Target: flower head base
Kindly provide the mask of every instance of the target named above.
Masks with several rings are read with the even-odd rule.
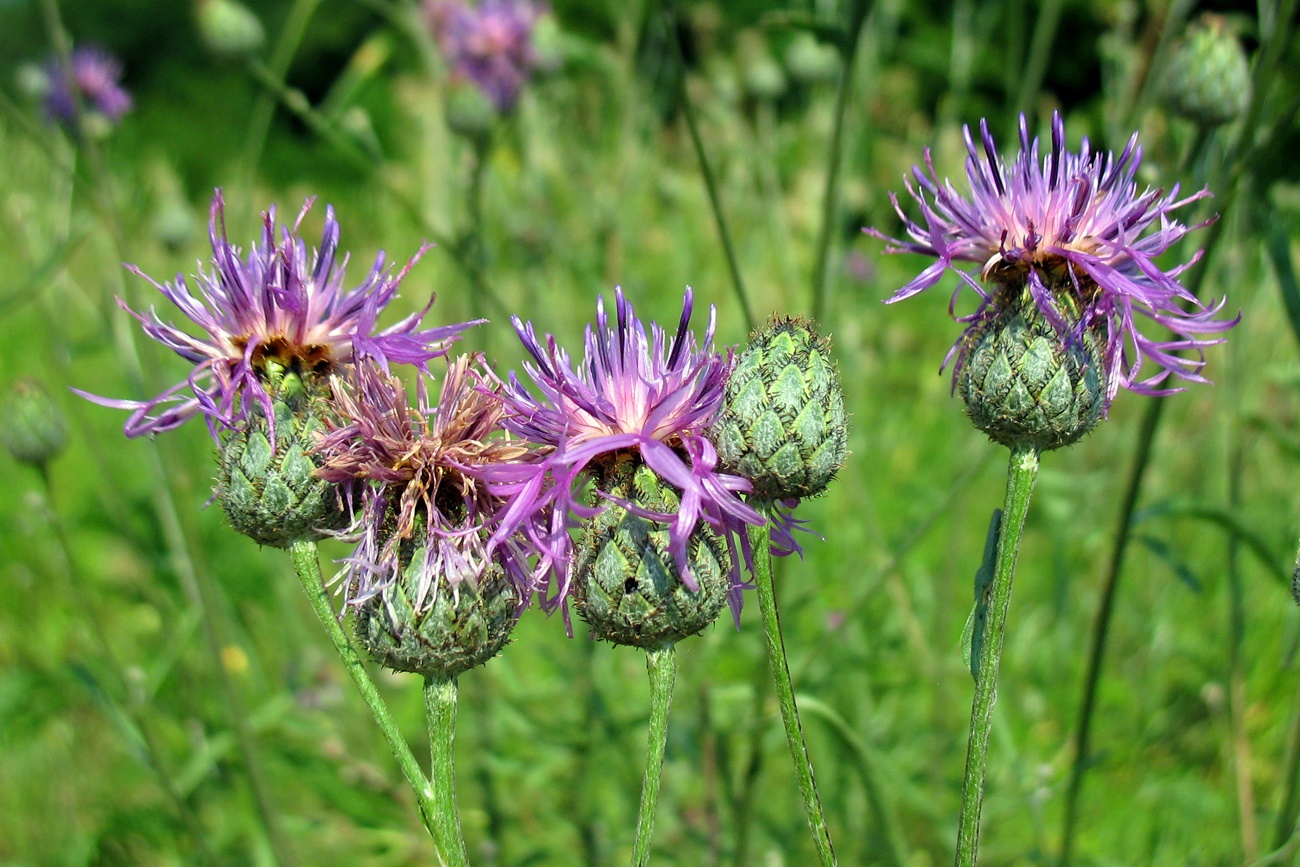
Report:
[[[263,382],[272,399],[272,415],[268,417],[257,402],[251,405],[244,425],[223,435],[215,494],[232,527],[260,544],[284,549],[301,540],[316,540],[345,525],[350,514],[336,485],[318,477],[319,458],[312,453],[318,437],[324,433],[324,425],[337,416],[327,387],[308,388],[299,374],[283,370],[277,363],[270,363]]]
[[[1043,318],[1063,346],[1085,349],[1096,341],[1103,396],[1101,417],[1120,387],[1148,395],[1164,395],[1181,389],[1162,387],[1168,377],[1203,383],[1204,347],[1223,341],[1193,336],[1226,331],[1239,320],[1215,320],[1224,302],[1205,308],[1176,279],[1191,263],[1163,272],[1153,261],[1192,229],[1171,218],[1174,211],[1209,194],[1205,190],[1180,199],[1177,184],[1169,194],[1149,188],[1139,193],[1135,178],[1142,154],[1134,135],[1120,155],[1093,153],[1085,138],[1079,153],[1066,152],[1062,118],[1053,114],[1051,150],[1040,159],[1038,139],[1031,141],[1022,115],[1020,127],[1021,150],[1009,164],[998,155],[986,122],[981,122],[982,154],[966,128],[968,200],[948,181],[940,181],[926,151],[926,171],[915,167],[907,190],[920,206],[922,222],[907,218],[892,195],[910,241],[892,238],[870,228],[865,231],[892,244],[886,251],[924,253],[938,260],[886,301],[891,304],[933,286],[950,267],[982,299],[975,313],[958,319],[969,326],[952,350],[955,387],[979,337],[1011,307]],[[1176,339],[1164,342],[1147,338],[1136,328],[1139,314],[1175,332]],[[955,265],[960,260],[979,264],[979,281]],[[1141,369],[1148,360],[1159,369],[1143,379]],[[1178,350],[1194,351],[1194,357],[1180,357]],[[1031,305],[1020,305],[1026,292]]]
[[[531,593],[532,576],[525,541],[517,535],[490,550],[487,544],[505,503],[489,490],[482,476],[488,466],[509,466],[529,457],[528,447],[497,437],[504,409],[498,392],[483,381],[476,357],[462,356],[450,364],[437,408],[430,410],[422,379],[416,408],[410,408],[402,383],[368,363],[357,366],[351,385],[336,387],[338,408],[346,422],[335,425],[319,442],[322,478],[354,489],[362,484],[359,546],[344,568],[349,602],[360,609],[359,630],[363,641],[380,662],[400,670],[450,676],[484,661],[500,650]]]
[[[707,529],[727,543],[732,609],[739,611],[741,582],[738,550],[747,550],[744,527],[764,520],[738,496],[751,489],[748,480],[718,471],[718,453],[704,434],[719,410],[731,358],[711,351],[716,315],[713,310],[702,342],[688,329],[694,297],[688,288],[678,329],[671,338],[655,323],[649,335],[620,289],[615,294],[616,323],[609,323],[602,298],[597,304],[596,326],[586,329],[584,358],[576,370],[567,354],[549,334],[543,346],[530,326],[515,318],[515,327],[533,360],[524,366],[543,396],[535,399],[512,373],[504,396],[509,412],[504,426],[526,440],[548,448],[549,454],[537,463],[494,473],[491,480],[512,503],[496,536],[502,538],[535,517],[550,514],[545,536],[533,536],[542,555],[539,568],[558,578],[558,586],[544,603],[553,609],[568,597],[574,571],[569,533],[581,519],[592,519],[610,504],[666,528],[663,541],[678,578],[692,593],[701,591],[690,554],[697,530]],[[641,466],[670,490],[639,505],[618,480],[626,474],[642,479]],[[580,480],[585,474],[595,480],[596,504],[579,496]],[[670,509],[663,506],[669,493],[677,505]]]
[[[820,336],[811,322],[798,318],[782,317],[752,335],[727,382],[725,399],[712,433],[724,467],[752,481],[754,495],[774,500],[805,498],[822,493],[843,464],[847,453],[847,430],[843,394],[830,352],[830,340]]]
[[[1251,92],[1251,81],[1248,57],[1224,18],[1208,13],[1188,29],[1182,43],[1174,53],[1165,76],[1165,99],[1173,112],[1205,128],[1210,128],[1227,123],[1244,113],[1249,103]]]
[[[446,354],[451,341],[474,322],[422,329],[420,320],[429,307],[381,331],[375,331],[379,312],[396,297],[400,283],[423,250],[394,275],[381,252],[364,282],[352,289],[343,288],[347,256],[336,258],[340,230],[332,209],[327,207],[322,245],[310,251],[297,232],[313,200],[308,200],[291,228],[277,229],[274,209],[264,214],[262,237],[245,258],[226,238],[222,195],[219,189],[212,202],[210,230],[212,271],[199,270],[195,294],[182,275],[165,284],[149,281],[207,334],[196,337],[162,320],[152,309],[146,317],[119,303],[141,322],[147,334],[195,365],[186,380],[148,401],[117,400],[76,392],[101,405],[132,411],[124,429],[128,438],[171,430],[196,414],[203,414],[215,439],[220,431],[246,428],[253,405],[271,420],[270,441],[275,443],[272,373],[296,376],[309,391],[328,386],[328,378],[351,365],[358,356],[370,357],[386,369],[389,362],[410,363],[426,370],[429,359]]]
[[[533,42],[533,29],[545,7],[528,0],[484,0],[476,7],[460,0],[425,0],[426,15],[455,77],[472,82],[490,101],[500,114],[507,114],[515,107],[520,92],[539,63],[539,57]]]
[[[81,109],[92,112],[114,125],[132,106],[132,98],[118,83],[122,75],[122,64],[111,54],[98,46],[86,45],[74,49],[66,66],[57,58],[47,63],[48,89],[45,100],[45,111],[51,119],[69,126],[76,126]]]
[[[668,529],[663,523],[644,517],[646,512],[671,515],[681,506],[677,492],[637,458],[627,457],[615,463],[599,486],[612,503],[588,523],[577,551],[575,602],[593,637],[648,650],[662,648],[711,626],[726,603],[731,589],[729,550],[725,539],[706,525],[698,525],[687,541],[690,572],[696,586],[690,588],[679,577],[680,571],[668,554]]]
[[[68,433],[66,417],[42,384],[35,379],[23,378],[14,382],[0,406],[0,440],[16,461],[40,468],[44,467],[66,447]]]

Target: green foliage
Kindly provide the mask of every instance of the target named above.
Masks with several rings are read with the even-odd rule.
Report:
[[[688,137],[675,113],[658,110],[638,69],[671,68],[634,4],[556,2],[564,63],[526,92],[517,114],[495,131],[482,181],[486,283],[479,292],[444,242],[467,226],[472,149],[444,127],[445,82],[407,30],[409,10],[384,3],[328,4],[310,22],[288,78],[350,143],[362,112],[372,125],[383,164],[354,160],[279,102],[260,164],[244,165],[252,108],[268,92],[240,66],[216,66],[197,46],[190,3],[65,4],[73,34],[122,50],[137,107],[97,155],[83,154],[11,91],[12,66],[0,81],[0,384],[37,376],[69,420],[68,448],[50,462],[48,492],[36,471],[2,457],[8,492],[0,512],[0,862],[28,864],[205,862],[147,755],[135,719],[150,722],[160,757],[218,864],[271,863],[271,848],[239,744],[242,723],[289,851],[300,864],[425,865],[435,858],[390,754],[345,678],[279,551],[257,547],[211,508],[212,441],[199,421],[146,443],[121,437],[122,413],[81,402],[65,388],[143,400],[180,380],[190,365],[144,338],[113,298],[182,321],[122,260],[150,274],[189,273],[207,254],[205,232],[156,233],[154,214],[177,202],[201,220],[214,185],[226,187],[231,240],[247,246],[272,202],[289,218],[310,194],[337,207],[354,286],[380,247],[400,263],[426,240],[439,242],[409,274],[389,324],[438,293],[434,319],[460,322],[481,308],[492,321],[463,340],[506,372],[521,359],[507,316],[515,312],[575,346],[597,295],[619,283],[649,317],[674,316],[684,284],[717,308],[719,342],[734,346],[747,336]],[[896,228],[888,195],[928,145],[939,172],[959,177],[965,153],[959,125],[988,115],[996,133],[1008,128],[1037,6],[1008,0],[995,5],[874,3],[854,77],[824,320],[845,392],[849,458],[824,496],[803,503],[805,558],[777,562],[781,614],[815,769],[842,864],[949,861],[972,683],[960,645],[991,507],[1001,502],[1003,453],[971,429],[938,366],[960,331],[939,295],[884,309],[880,302],[917,273],[917,259],[884,256],[860,227]],[[1210,356],[1205,385],[1170,398],[1141,503],[1184,503],[1148,516],[1115,605],[1077,846],[1079,864],[1232,864],[1269,851],[1295,824],[1288,750],[1295,724],[1297,610],[1287,596],[1300,502],[1294,435],[1300,414],[1296,341],[1254,227],[1228,210],[1205,295],[1226,295],[1244,320]],[[462,677],[458,756],[461,814],[475,864],[624,864],[631,849],[648,707],[642,654],[596,642],[532,608],[498,658]],[[1045,458],[1020,560],[996,708],[983,854],[988,865],[1054,862],[1086,650],[1144,398],[1122,392],[1094,434]],[[751,602],[737,631],[725,622],[682,645],[654,845],[654,864],[811,863],[812,851],[767,681],[763,640]],[[797,77],[776,101],[749,100],[739,86],[738,32],[756,19],[725,6],[706,32],[708,5],[685,4],[681,15],[695,40],[688,81],[756,312],[806,313],[837,80]],[[1131,133],[1159,8],[1133,22],[1120,2],[1070,0],[1036,105],[1062,104],[1071,134],[1113,148]],[[1193,130],[1156,107],[1140,115],[1149,184],[1201,186],[1176,168]],[[39,60],[48,50],[37,3],[0,4],[2,63]],[[378,678],[407,737],[424,759],[420,679],[391,673]],[[390,61],[335,91],[335,80],[376,33],[397,44]],[[773,56],[788,64],[783,7],[753,2]],[[1297,249],[1293,220],[1268,234],[1269,258],[1286,280]],[[275,48],[290,4],[251,3]],[[1206,159],[1221,161],[1233,140],[1233,124],[1215,133]],[[173,527],[159,506],[160,466],[180,517]],[[1233,190],[1217,188],[1197,220],[1232,202]],[[1231,544],[1243,545],[1237,591],[1228,580]],[[1280,174],[1275,199],[1294,208],[1295,191]],[[138,370],[119,354],[126,334],[138,345]],[[1277,62],[1283,80],[1295,81],[1294,49]],[[1276,158],[1258,171],[1293,172],[1294,160]],[[49,520],[51,507],[67,529],[66,551]],[[827,13],[812,22],[833,33],[843,20]],[[93,640],[93,612],[115,658]],[[324,210],[316,207],[303,234],[314,238]],[[324,556],[342,559],[351,549],[330,540]],[[186,552],[207,590],[187,578]],[[1267,91],[1267,109],[1291,104]]]

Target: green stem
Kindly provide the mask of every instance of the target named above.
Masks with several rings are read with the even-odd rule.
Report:
[[[1043,0],[1032,38],[1028,60],[1021,78],[1016,104],[1019,113],[1024,113],[1032,119],[1034,113],[1033,105],[1041,88],[1047,65],[1056,36],[1065,0]]]
[[[426,676],[423,690],[431,749],[431,775],[434,803],[442,806],[435,813],[440,841],[450,867],[468,867],[469,858],[461,827],[457,804],[454,765],[455,724],[457,704],[457,685],[455,677]]]
[[[825,817],[816,786],[796,703],[780,625],[773,580],[770,547],[770,520],[773,504],[755,500],[750,502],[767,520],[763,525],[749,528],[749,541],[753,551],[754,573],[770,663],[787,740],[793,761],[806,815],[821,866],[828,867],[837,863]]]
[[[1066,797],[1063,842],[1059,864],[1063,867],[1071,863],[1076,826],[1078,806],[1084,774],[1090,762],[1089,741],[1096,696],[1116,592],[1129,539],[1132,519],[1165,403],[1163,399],[1149,401],[1143,420],[1115,533],[1116,539],[1093,630],[1088,666],[1075,743],[1075,758]]]
[[[866,20],[868,4],[863,0],[852,0],[849,13],[849,23],[844,36],[844,64],[838,90],[830,145],[819,235],[816,249],[812,288],[811,316],[818,321],[824,314],[827,304],[827,276],[830,248],[840,201],[840,175],[844,120],[852,87],[862,28]]]
[[[289,12],[274,49],[267,72],[268,77],[283,86],[283,82],[309,23],[322,0],[296,0]],[[269,88],[257,99],[250,119],[243,160],[243,169],[250,187],[261,158],[277,102],[277,93]]]
[[[359,693],[370,709],[416,799],[422,821],[439,848],[447,851],[440,836],[439,811],[433,788],[420,767],[354,647],[350,643],[332,607],[322,576],[315,541],[298,541],[291,546],[290,553],[295,571],[314,610]]]
[[[646,761],[632,860],[633,867],[645,867],[649,862],[655,814],[660,787],[667,735],[669,713],[675,680],[676,668],[675,644],[646,651],[646,662],[651,698]]]
[[[668,34],[681,73],[679,100],[706,187],[711,208],[726,257],[734,289],[748,328],[752,332],[757,326],[739,266],[739,262],[721,203],[718,185],[706,153],[686,83],[687,69],[675,23],[676,17],[675,4],[670,0],[665,0],[665,15]]]
[[[993,707],[996,700],[996,688],[1004,640],[1014,572],[1026,515],[1037,475],[1040,457],[1034,447],[1021,445],[1011,449],[1001,535],[999,539],[986,628],[972,707],[968,752],[963,786],[955,863],[960,867],[972,867],[977,863],[980,817],[987,766]]]

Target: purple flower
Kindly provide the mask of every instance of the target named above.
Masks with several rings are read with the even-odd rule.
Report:
[[[484,0],[476,7],[459,0],[425,0],[425,12],[454,76],[471,81],[487,96],[500,114],[514,109],[520,91],[540,62],[532,39],[534,26],[545,10],[545,6],[528,0]]]
[[[45,102],[45,110],[51,119],[70,125],[77,121],[79,107],[97,112],[114,124],[132,107],[131,96],[117,84],[122,74],[122,65],[116,58],[98,46],[86,45],[77,48],[72,52],[68,66],[56,58],[47,63],[49,87]]]
[[[356,365],[347,384],[336,380],[335,404],[344,423],[332,424],[315,449],[323,464],[317,474],[355,496],[357,483],[363,485],[359,545],[345,568],[349,604],[362,603],[402,577],[417,538],[424,550],[417,592],[411,602],[418,612],[428,605],[442,579],[452,588],[467,580],[477,582],[495,560],[516,587],[525,605],[532,592],[532,570],[528,563],[530,549],[520,535],[510,535],[489,551],[487,541],[499,522],[506,501],[490,491],[483,477],[488,467],[512,466],[531,457],[533,447],[502,437],[501,420],[505,412],[498,384],[485,383],[479,356],[460,356],[448,366],[437,408],[430,408],[424,378],[417,383],[417,407],[411,408],[403,383],[369,362]]]
[[[747,555],[745,524],[761,524],[764,519],[738,496],[752,488],[747,479],[717,471],[718,453],[704,434],[719,410],[732,359],[711,351],[717,313],[712,309],[702,343],[688,328],[694,296],[688,287],[676,334],[670,339],[659,325],[652,324],[650,338],[620,288],[615,293],[616,325],[608,322],[602,298],[598,300],[595,326],[585,329],[585,356],[578,368],[550,334],[542,346],[531,325],[513,317],[515,328],[533,360],[524,366],[543,397],[535,399],[512,373],[503,396],[508,412],[503,425],[526,441],[548,447],[549,453],[540,461],[492,469],[487,478],[511,503],[494,537],[494,544],[522,527],[542,554],[538,572],[551,572],[559,586],[543,605],[552,609],[565,602],[572,578],[570,530],[604,508],[587,506],[580,495],[581,477],[593,464],[612,463],[625,456],[636,457],[681,494],[681,508],[673,515],[652,513],[627,502],[617,501],[631,512],[668,525],[669,551],[687,588],[698,589],[688,563],[687,542],[701,521],[726,539],[731,552],[732,608],[739,612],[741,582],[737,540]],[[550,515],[544,534],[537,533],[536,517]]]
[[[215,439],[222,429],[239,429],[247,423],[251,405],[258,404],[273,423],[272,399],[266,388],[268,370],[289,371],[322,380],[352,364],[357,356],[371,357],[385,370],[390,362],[410,363],[427,371],[428,360],[446,353],[452,340],[476,321],[422,329],[419,322],[432,304],[383,331],[376,331],[378,313],[395,298],[401,281],[425,250],[420,250],[394,275],[381,251],[365,280],[352,290],[343,288],[347,255],[336,261],[339,231],[332,207],[327,207],[321,247],[310,251],[296,233],[314,200],[308,200],[291,228],[276,228],[274,209],[264,213],[262,237],[245,258],[226,238],[222,193],[218,189],[212,201],[210,234],[213,256],[210,271],[199,270],[195,295],[183,276],[161,285],[130,265],[130,270],[148,280],[206,333],[196,337],[162,320],[152,308],[147,317],[118,302],[141,322],[147,334],[195,365],[186,380],[148,401],[110,399],[76,391],[97,404],[132,411],[124,429],[128,438],[171,430],[198,413],[204,415]]]
[[[891,243],[886,252],[918,252],[938,259],[886,301],[890,303],[912,296],[937,283],[949,267],[981,297],[977,311],[957,320],[970,325],[949,354],[950,360],[970,335],[1027,286],[1037,310],[1065,340],[1078,340],[1091,329],[1104,345],[1106,406],[1121,386],[1140,394],[1161,395],[1181,390],[1158,388],[1170,374],[1185,381],[1202,382],[1203,348],[1223,341],[1193,336],[1226,331],[1240,320],[1214,320],[1224,302],[1205,308],[1177,279],[1198,258],[1164,272],[1154,260],[1204,222],[1188,228],[1171,217],[1175,210],[1209,195],[1206,189],[1180,199],[1178,184],[1169,193],[1149,187],[1139,193],[1135,178],[1142,157],[1136,132],[1120,155],[1094,153],[1085,137],[1078,154],[1065,151],[1063,121],[1053,114],[1051,150],[1040,160],[1038,138],[1030,141],[1024,116],[1020,119],[1020,151],[1009,164],[997,152],[986,121],[981,121],[982,155],[965,127],[970,198],[964,198],[948,180],[940,181],[926,149],[924,170],[915,166],[906,188],[921,210],[921,222],[908,218],[890,194],[910,241],[892,238],[871,227],[863,231]],[[1176,339],[1161,342],[1142,335],[1136,326],[1139,314],[1174,332]],[[979,280],[953,263],[959,260],[980,265]],[[1159,369],[1144,379],[1140,372],[1146,360]],[[1194,358],[1175,355],[1178,350],[1195,350]],[[963,360],[959,355],[954,371],[954,384]]]

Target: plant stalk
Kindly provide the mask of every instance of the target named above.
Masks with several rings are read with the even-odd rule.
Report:
[[[633,867],[645,867],[649,864],[654,821],[661,781],[661,776],[666,744],[669,712],[674,687],[676,670],[675,643],[645,652],[651,699],[646,761],[632,861]]]
[[[981,811],[997,682],[1005,635],[1013,578],[1025,521],[1039,466],[1039,455],[1033,447],[1021,445],[1011,449],[1001,535],[999,539],[986,628],[972,707],[969,743],[962,795],[955,864],[959,867],[973,867],[977,862]]]
[[[705,184],[714,218],[727,261],[734,289],[749,331],[753,331],[757,325],[739,267],[739,262],[721,203],[718,185],[706,153],[686,83],[687,69],[679,37],[676,31],[676,16],[675,5],[669,0],[665,4],[668,33],[681,74],[679,101]]]
[[[439,811],[433,788],[409,747],[354,647],[350,643],[332,607],[321,572],[315,541],[298,541],[291,546],[290,553],[295,571],[315,612],[359,693],[371,711],[416,799],[422,821],[440,850],[445,850],[438,822]]]
[[[772,559],[770,549],[770,522],[773,506],[770,502],[754,500],[749,503],[768,520],[763,525],[749,527],[749,540],[753,551],[754,573],[769,659],[788,745],[791,753],[807,819],[821,866],[830,867],[837,863],[835,854],[816,784],[798,712],[781,630],[772,574]]]
[[[461,827],[457,804],[454,765],[455,724],[457,704],[457,685],[455,677],[426,676],[423,689],[431,751],[431,779],[435,804],[442,805],[435,815],[442,849],[447,859],[445,863],[451,867],[469,867],[469,858]]]

